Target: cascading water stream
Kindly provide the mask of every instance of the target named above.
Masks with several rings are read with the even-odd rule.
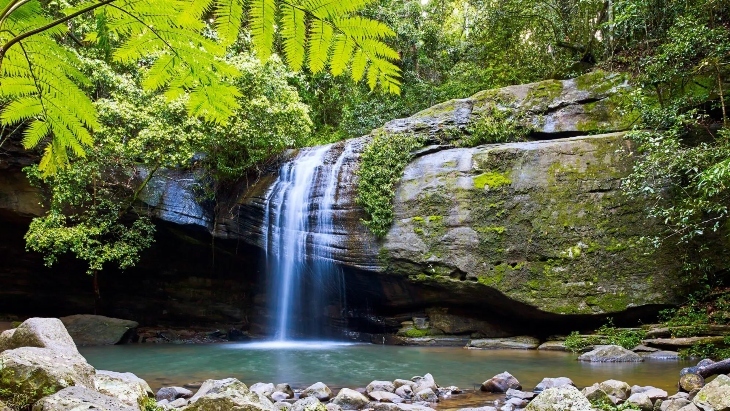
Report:
[[[302,150],[295,158],[281,166],[278,178],[268,191],[263,224],[263,238],[269,287],[268,293],[273,317],[272,324],[277,340],[286,341],[295,336],[317,337],[321,332],[320,327],[326,305],[336,298],[338,303],[343,304],[344,279],[333,261],[333,251],[337,241],[334,213],[336,208],[339,177],[347,158],[352,154],[352,148],[348,143],[340,153],[337,144]]]

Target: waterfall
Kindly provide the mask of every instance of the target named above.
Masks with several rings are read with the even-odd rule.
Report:
[[[324,146],[304,149],[294,158],[281,166],[278,177],[266,195],[262,238],[265,251],[268,296],[273,319],[271,325],[278,341],[284,341],[301,336],[313,337],[322,336],[325,309],[329,305],[344,306],[344,278],[337,266],[333,263],[333,255],[337,246],[337,233],[341,231],[335,223],[339,178],[348,157],[352,156],[352,148],[349,143]]]

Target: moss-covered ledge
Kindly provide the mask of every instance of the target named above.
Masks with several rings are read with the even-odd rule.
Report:
[[[406,168],[395,198],[395,222],[386,239],[380,259],[384,273],[406,277],[411,282],[458,292],[477,287],[489,288],[511,299],[545,312],[559,314],[601,314],[619,312],[633,307],[676,303],[680,294],[681,263],[671,249],[650,249],[642,245],[640,238],[657,231],[657,223],[645,217],[643,203],[627,200],[620,189],[621,179],[629,173],[633,163],[631,142],[626,140],[623,132],[546,141],[489,145],[474,148],[446,150],[418,158]]]

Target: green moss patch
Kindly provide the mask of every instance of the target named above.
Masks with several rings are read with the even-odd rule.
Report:
[[[474,177],[474,184],[475,188],[482,189],[487,188],[492,189],[499,188],[506,185],[510,185],[512,182],[508,175],[496,172],[487,172]]]

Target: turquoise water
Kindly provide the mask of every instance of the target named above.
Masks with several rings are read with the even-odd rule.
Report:
[[[448,347],[404,347],[355,344],[315,343],[286,345],[227,343],[208,345],[168,345],[136,344],[104,347],[82,348],[81,352],[95,368],[124,372],[132,372],[144,379],[155,389],[167,385],[179,385],[202,381],[209,378],[235,377],[249,385],[258,382],[289,383],[295,388],[303,388],[319,380],[334,388],[346,386],[353,388],[366,386],[371,380],[393,380],[431,373],[440,386],[456,385],[463,389],[475,389],[485,380],[500,372],[507,371],[514,375],[526,389],[531,389],[544,377],[568,376],[580,387],[610,379],[622,380],[630,384],[651,385],[675,392],[679,370],[690,362],[656,361],[637,363],[595,364],[579,362],[574,354],[558,352],[503,350],[472,350]]]

